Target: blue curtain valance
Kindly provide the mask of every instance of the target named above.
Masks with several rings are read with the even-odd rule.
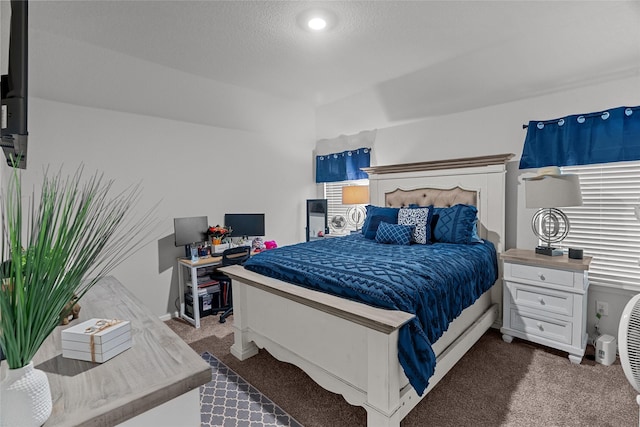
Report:
[[[352,180],[367,179],[369,175],[359,168],[370,167],[370,148],[360,148],[355,150],[349,150],[337,153],[316,156],[316,183],[329,182],[334,182]]]
[[[640,106],[634,107],[620,107],[600,112],[568,116],[563,118],[544,121],[532,121],[528,123],[527,133],[520,162],[520,169],[537,168],[548,166],[570,166],[625,161],[640,160]]]

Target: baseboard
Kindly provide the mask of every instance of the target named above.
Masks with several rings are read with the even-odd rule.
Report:
[[[164,322],[165,322],[172,319],[172,318],[176,318],[179,317],[179,313],[177,311],[173,313],[167,313],[163,315],[159,316],[159,319]]]

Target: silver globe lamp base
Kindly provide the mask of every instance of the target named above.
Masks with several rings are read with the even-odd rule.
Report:
[[[366,211],[363,205],[358,205],[356,206],[349,207],[346,213],[348,223],[356,227],[356,231],[359,231],[364,222],[366,215]]]
[[[540,240],[546,242],[546,246],[538,246],[535,250],[536,254],[551,256],[558,256],[563,255],[563,249],[552,247],[552,243],[559,243],[566,238],[569,232],[569,220],[565,214],[560,210],[556,208],[544,208],[538,210],[533,216],[531,225],[534,233]]]

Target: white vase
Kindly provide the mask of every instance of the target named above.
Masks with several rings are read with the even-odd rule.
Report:
[[[6,377],[0,381],[0,427],[11,427],[16,426],[23,427],[40,426],[51,416],[52,406],[52,401],[48,378],[44,372],[35,368],[31,361],[29,364],[21,368],[7,370]]]

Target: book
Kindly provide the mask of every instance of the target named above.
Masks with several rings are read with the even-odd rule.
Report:
[[[210,285],[206,286],[198,286],[198,290],[197,291],[198,295],[202,295],[218,293],[220,292],[220,286],[217,281],[216,282]],[[192,293],[192,288],[190,284],[189,283],[186,290],[188,294]]]
[[[202,288],[218,284],[220,283],[216,280],[206,277],[207,278],[202,278],[202,280],[199,278],[197,281],[198,285],[198,288]]]

